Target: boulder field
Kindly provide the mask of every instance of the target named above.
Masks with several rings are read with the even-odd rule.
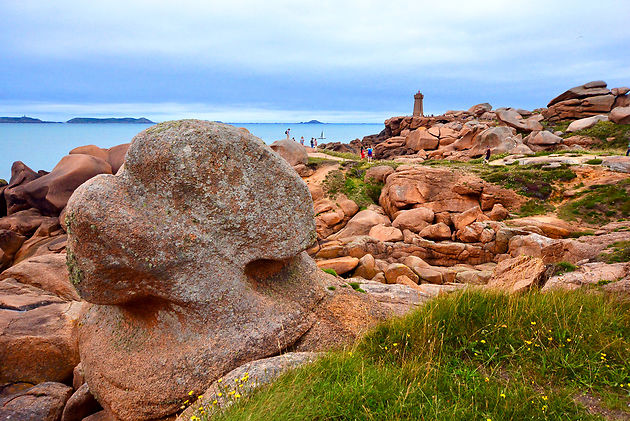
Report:
[[[602,81],[570,89],[549,102],[548,108],[531,111],[513,108],[495,109],[487,103],[433,117],[394,117],[386,121],[383,133],[365,138],[362,144],[374,146],[377,157],[394,161],[370,164],[317,154],[317,160],[309,160],[309,149],[287,139],[268,146],[247,131],[218,123],[190,120],[161,123],[138,134],[132,141],[106,150],[90,145],[74,149],[49,173],[33,171],[20,161],[13,165],[11,179],[0,192],[0,419],[41,420],[189,420],[199,406],[211,406],[225,383],[235,384],[251,376],[246,391],[270,381],[282,371],[316,359],[320,351],[349,344],[368,327],[395,315],[402,315],[438,295],[469,287],[489,288],[516,293],[539,287],[544,291],[562,289],[617,294],[630,294],[630,225],[623,193],[630,194],[630,159],[620,155],[554,154],[571,148],[581,152],[609,141],[588,137],[588,128],[627,124],[628,88],[608,89]],[[482,175],[498,168],[507,168],[506,178],[523,168],[571,170],[576,176],[568,181],[551,181],[554,207],[576,211],[582,203],[609,219],[598,220],[586,212],[570,218],[548,209],[521,215],[532,199],[502,180]],[[482,156],[486,151],[506,155],[475,171],[459,162]],[[352,153],[361,142],[323,146]],[[563,123],[563,132],[551,128]]]

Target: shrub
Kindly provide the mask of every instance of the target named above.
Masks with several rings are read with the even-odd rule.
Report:
[[[554,273],[555,275],[559,275],[561,274],[575,271],[577,268],[577,266],[569,262],[565,261],[562,261],[555,264]]]

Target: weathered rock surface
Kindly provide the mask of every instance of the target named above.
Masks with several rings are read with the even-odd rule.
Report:
[[[298,142],[287,139],[281,139],[283,140],[278,140],[272,143],[270,146],[272,150],[277,153],[288,162],[291,166],[295,166],[299,164],[307,165],[308,161],[308,157],[305,147],[298,143]]]
[[[613,109],[610,114],[610,120],[617,124],[630,124],[630,105],[625,107],[618,107]]]
[[[1,273],[0,280],[10,278],[14,279],[21,283],[31,285],[67,300],[72,300],[79,301],[80,299],[76,291],[70,282],[66,265],[66,256],[64,252],[61,254],[50,254],[34,257],[24,260]]]
[[[608,115],[597,115],[595,116],[589,117],[573,121],[569,125],[566,130],[568,132],[573,132],[587,129],[592,127],[596,124],[601,121],[608,121]]]
[[[67,302],[57,296],[29,285],[22,284],[11,278],[0,280],[0,355],[0,383],[11,382],[28,382],[34,384],[47,381],[63,382],[71,378],[73,370],[79,361],[77,342],[77,324],[82,303],[74,301]]]
[[[77,187],[89,179],[99,174],[112,174],[112,166],[102,159],[83,154],[75,154],[64,156],[51,172],[26,183],[16,184],[10,184],[4,192],[9,215],[24,209],[35,208],[45,215],[58,215],[65,206],[69,198]]]
[[[338,239],[351,237],[361,235],[368,235],[372,227],[379,224],[389,225],[390,221],[387,216],[372,210],[367,209],[359,212],[350,219],[344,228],[331,237],[331,239]]]
[[[594,81],[568,90],[550,101],[547,109],[543,111],[543,115],[547,120],[554,121],[570,119],[579,119],[610,112],[616,98],[607,87],[606,83],[602,81]]]
[[[330,269],[335,270],[336,273],[340,275],[351,271],[356,268],[359,262],[359,259],[354,257],[349,256],[340,257],[326,260],[321,260],[317,262],[317,266],[322,269]]]
[[[624,278],[630,274],[630,264],[626,263],[621,263],[609,264],[598,262],[593,263],[587,263],[578,267],[575,271],[554,276],[549,278],[542,289],[542,291],[546,291],[555,289],[574,290],[588,285],[611,284],[619,280]]]
[[[94,145],[89,145],[78,147],[70,151],[69,154],[81,154],[90,155],[103,160],[110,164],[113,174],[115,174],[123,164],[125,155],[128,149],[130,144],[127,143],[104,149]]]
[[[483,210],[490,210],[495,203],[502,203],[507,209],[519,208],[523,199],[513,191],[501,188],[483,181],[478,177],[447,168],[419,167],[400,166],[395,173],[389,176],[382,190],[380,198],[380,204],[390,216],[404,209],[424,207],[430,209],[437,214],[443,212],[458,213],[480,205]]]
[[[76,390],[68,400],[62,414],[61,421],[81,421],[86,417],[102,410],[102,408],[90,392],[87,383],[84,383]]]
[[[303,251],[315,241],[314,213],[309,189],[288,164],[261,141],[248,133],[223,124],[186,120],[159,124],[137,135],[129,148],[123,168],[115,175],[94,177],[75,191],[67,207],[69,272],[82,298],[92,303],[87,307],[79,332],[80,355],[86,382],[105,410],[122,419],[152,419],[169,416],[177,411],[190,390],[203,391],[218,377],[247,362],[270,356],[298,342],[301,350],[317,344],[339,343],[384,314],[365,294],[327,291],[326,287],[336,279],[322,272]]]
[[[512,293],[516,293],[523,292],[529,289],[534,285],[538,285],[541,281],[546,269],[545,265],[541,259],[528,256],[520,256],[515,258],[504,260],[497,264],[491,277],[487,285],[488,288],[500,289]]]
[[[60,421],[64,406],[72,394],[72,388],[60,383],[50,382],[45,382],[32,387],[26,390],[4,397],[0,398],[0,419],[5,420],[28,421]]]

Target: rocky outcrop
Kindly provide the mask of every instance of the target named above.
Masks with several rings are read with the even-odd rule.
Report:
[[[65,300],[55,295],[29,285],[22,284],[11,277],[0,281],[0,356],[0,383],[13,382],[28,382],[32,384],[48,381],[64,382],[71,378],[73,370],[79,361],[76,330],[81,304],[77,302]]]
[[[413,208],[426,208],[436,213],[442,212],[459,213],[480,205],[483,210],[490,210],[495,203],[500,203],[509,209],[519,205],[522,200],[517,194],[512,191],[491,186],[474,176],[446,168],[418,166],[414,167],[406,166],[400,166],[393,174],[389,175],[381,193],[379,201],[390,217],[397,216],[400,211]]]
[[[623,107],[618,107],[613,109],[610,114],[610,120],[617,124],[630,124],[630,106]]]
[[[587,129],[592,127],[601,121],[608,121],[608,115],[596,115],[594,116],[585,118],[574,121],[570,123],[565,132],[573,132]]]
[[[630,264],[626,263],[607,264],[601,262],[585,263],[580,266],[574,271],[554,276],[549,278],[542,289],[542,291],[555,290],[553,289],[574,290],[587,286],[604,285],[614,284],[630,275]]]
[[[327,290],[337,280],[322,272],[304,252],[316,239],[313,206],[309,190],[287,162],[271,151],[261,140],[245,132],[223,124],[188,120],[159,124],[137,135],[129,148],[124,165],[117,175],[95,177],[77,189],[67,205],[69,273],[81,296],[91,303],[87,308],[79,330],[80,357],[87,384],[106,411],[122,419],[153,419],[168,416],[177,411],[190,390],[203,391],[220,376],[247,362],[271,356],[294,344],[300,350],[344,341],[384,314],[377,304],[362,293]]]
[[[594,81],[570,89],[550,101],[547,108],[543,113],[546,120],[555,121],[571,119],[579,119],[610,112],[617,97],[610,90],[606,88],[607,84],[603,81]]]
[[[83,154],[92,156],[104,160],[111,166],[113,175],[115,174],[123,164],[125,155],[129,147],[129,142],[106,149],[93,145],[89,145],[78,147],[70,151],[69,154]]]
[[[10,183],[4,192],[9,215],[25,209],[35,208],[45,215],[58,215],[64,207],[75,189],[87,180],[99,174],[112,174],[112,166],[102,159],[93,156],[81,154],[66,155],[54,168],[50,173],[27,182],[17,183]]]
[[[60,421],[64,407],[72,393],[72,388],[60,383],[50,382],[45,382],[21,391],[0,397],[0,419],[5,420],[17,420]]]
[[[287,139],[282,139],[274,142],[270,145],[271,149],[283,158],[292,166],[300,164],[306,165],[308,162],[308,156],[305,147],[298,142]]]

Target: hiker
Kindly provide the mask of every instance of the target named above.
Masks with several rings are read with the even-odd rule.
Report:
[[[630,154],[630,138],[629,141],[627,149],[626,156],[629,156]]]
[[[491,155],[491,151],[490,148],[488,148],[485,153],[484,160],[484,164],[488,164]]]
[[[304,136],[301,136],[300,143],[303,147],[304,144]]]
[[[365,159],[365,151],[363,147],[361,147],[360,154],[361,160]]]
[[[292,129],[288,128],[285,132],[287,140],[288,139],[290,138],[290,130]]]
[[[368,162],[369,163],[373,162],[372,161],[373,151],[371,146],[369,146],[367,150]]]
[[[310,147],[313,148],[314,148],[314,141],[313,139],[315,138],[311,138],[310,143]]]
[[[296,142],[295,141],[295,138],[293,137],[292,136],[292,141]]]
[[[314,148],[317,149],[317,138],[314,138]]]

